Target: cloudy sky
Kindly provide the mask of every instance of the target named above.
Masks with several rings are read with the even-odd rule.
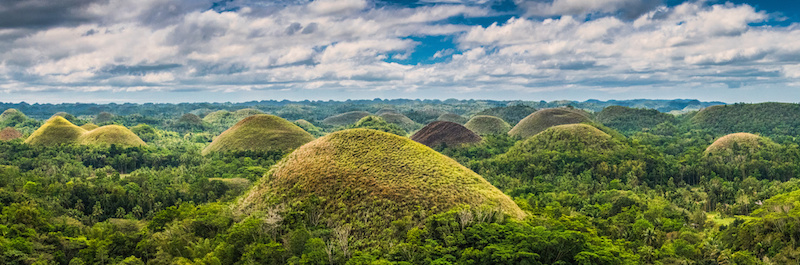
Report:
[[[692,98],[733,102],[800,101],[800,1],[763,0],[707,1],[655,0],[414,0],[390,1],[364,0],[295,0],[273,1],[237,0],[3,0],[0,6],[0,102],[168,102],[330,99],[397,98],[461,98],[544,100],[569,99]]]

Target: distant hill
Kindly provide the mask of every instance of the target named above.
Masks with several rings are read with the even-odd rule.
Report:
[[[26,143],[34,145],[52,145],[78,143],[79,137],[87,131],[73,124],[61,116],[55,115],[51,118],[29,136],[25,141]]]
[[[19,131],[12,127],[7,127],[0,130],[0,141],[7,141],[17,139],[22,137],[23,135]]]
[[[553,126],[567,124],[572,124],[590,122],[589,114],[581,110],[566,108],[553,108],[549,109],[542,109],[531,114],[522,120],[508,132],[509,135],[524,138],[530,137],[539,133]]]
[[[114,145],[124,147],[144,146],[146,143],[130,130],[120,125],[106,125],[84,133],[78,139],[79,144],[90,145],[107,146]]]
[[[344,126],[353,124],[357,122],[362,118],[371,115],[369,112],[363,111],[351,111],[353,112],[348,112],[328,117],[323,120],[322,119],[322,123],[330,126]]]
[[[377,116],[383,118],[386,122],[397,125],[407,131],[412,131],[420,128],[420,125],[404,115],[399,113],[386,113],[386,112]]]
[[[739,152],[750,153],[754,152],[760,149],[761,147],[774,144],[768,139],[754,134],[746,133],[732,133],[719,138],[712,143],[705,151],[708,154],[712,154],[735,153]]]
[[[0,125],[5,126],[15,126],[15,125],[23,123],[24,121],[28,119],[28,117],[20,111],[12,108],[11,109],[7,109],[1,114],[0,115]]]
[[[302,129],[293,123],[273,115],[259,114],[245,118],[215,138],[201,153],[206,154],[213,152],[240,151],[289,151],[298,147],[314,139],[312,135]]]
[[[460,205],[467,205],[473,208],[490,207],[518,219],[526,214],[507,196],[477,174],[453,160],[421,144],[404,137],[368,129],[351,129],[333,133],[306,144],[291,153],[280,162],[246,194],[237,206],[245,213],[266,209],[281,203],[290,204],[309,201],[313,195],[319,203],[323,218],[334,218],[340,225],[362,221],[363,216],[370,216],[364,228],[368,237],[379,237],[381,231],[390,227],[393,221],[408,217],[419,222],[416,212],[423,211],[428,215],[439,213]]]
[[[509,150],[509,153],[532,153],[541,150],[563,151],[587,149],[598,150],[603,150],[612,148],[619,143],[610,135],[593,126],[586,124],[566,124],[551,127],[527,139]]]
[[[480,142],[482,140],[480,136],[467,128],[457,123],[444,121],[436,121],[427,125],[411,136],[411,139],[430,147],[435,147],[444,144],[448,146],[459,146],[464,144],[468,144]]]
[[[506,122],[498,117],[483,115],[477,115],[470,119],[464,126],[467,128],[480,135],[503,134],[507,133],[512,127]]]
[[[692,117],[691,122],[696,127],[710,130],[716,133],[725,134],[740,132],[758,133],[764,135],[780,134],[785,135],[800,136],[800,104],[786,103],[761,103],[757,104],[738,104],[714,106],[703,109]]]
[[[445,121],[454,122],[462,125],[469,121],[468,120],[468,119],[460,115],[453,113],[446,113],[441,115],[435,120],[440,121]]]
[[[512,105],[514,106],[498,107],[492,108],[481,111],[476,115],[482,115],[495,116],[500,118],[512,125],[518,124],[518,122],[532,113],[536,111],[536,109],[532,107],[524,105]]]
[[[596,114],[596,120],[604,125],[623,132],[641,131],[644,129],[651,129],[660,123],[667,122],[677,123],[676,119],[673,115],[662,113],[653,109],[648,109],[634,108],[619,106],[610,106],[605,108],[600,112]]]

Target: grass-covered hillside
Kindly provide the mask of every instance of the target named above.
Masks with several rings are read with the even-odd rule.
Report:
[[[660,112],[654,109],[634,108],[619,106],[608,106],[595,115],[595,119],[604,125],[625,133],[634,132],[653,129],[658,125],[665,122],[677,123],[677,119],[672,115]]]
[[[441,115],[435,120],[439,121],[443,121],[454,122],[462,125],[469,121],[468,120],[468,119],[460,115],[453,113],[446,113]]]
[[[428,124],[410,137],[414,141],[418,142],[430,147],[436,147],[441,145],[452,146],[458,146],[480,142],[482,139],[478,134],[457,123],[444,121],[437,121]]]
[[[487,109],[477,113],[479,115],[496,116],[513,125],[517,124],[518,122],[528,116],[532,113],[536,111],[536,109],[532,107],[524,105],[514,105],[512,106],[498,107]]]
[[[716,133],[724,134],[740,132],[758,133],[764,135],[783,135],[800,136],[800,104],[788,103],[761,103],[757,104],[743,104],[723,105],[713,106],[705,108],[692,117],[691,122],[698,128],[710,130]]]
[[[33,145],[53,145],[77,143],[79,141],[79,137],[87,131],[75,125],[63,117],[58,115],[55,115],[51,118],[35,131],[24,141],[27,143]]]
[[[506,122],[500,118],[493,116],[482,115],[478,115],[471,118],[464,126],[474,132],[480,135],[504,134],[509,132],[511,126]]]
[[[264,114],[259,114],[245,118],[215,138],[213,142],[203,149],[204,154],[215,152],[244,151],[288,151],[296,148],[314,139],[313,136],[296,125],[277,116]]]
[[[268,209],[282,203],[298,203],[309,200],[313,197],[321,202],[320,208],[322,216],[342,225],[350,225],[363,232],[369,237],[379,237],[385,229],[391,227],[390,220],[399,220],[409,216],[415,222],[421,222],[421,214],[436,214],[460,205],[468,205],[474,208],[491,207],[518,219],[526,215],[511,199],[471,170],[421,144],[400,136],[368,129],[351,129],[330,134],[304,145],[286,157],[245,196],[238,206],[246,212]]]
[[[509,135],[517,137],[526,138],[537,134],[553,126],[567,124],[574,124],[578,123],[591,122],[589,115],[585,111],[569,108],[551,108],[537,111],[524,118],[509,131]]]
[[[147,144],[129,129],[119,125],[106,125],[84,133],[78,138],[78,143],[85,145],[90,145],[109,146],[114,145],[122,147],[133,147],[146,145]]]
[[[6,127],[1,130],[0,131],[0,140],[5,141],[7,141],[17,139],[22,137],[23,135],[19,131],[12,127]]]

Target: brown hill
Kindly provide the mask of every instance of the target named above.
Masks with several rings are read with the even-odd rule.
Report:
[[[465,144],[476,143],[482,140],[480,136],[463,126],[457,123],[445,121],[437,121],[429,124],[424,127],[411,136],[411,139],[430,147],[435,147],[443,144],[449,146],[459,146]]]

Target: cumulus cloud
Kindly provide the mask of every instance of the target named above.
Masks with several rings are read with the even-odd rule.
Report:
[[[485,6],[492,1],[478,1],[472,4],[442,3],[407,6],[383,6],[364,0],[330,1],[273,1],[264,3],[242,0],[230,1],[221,6],[212,2],[160,0],[77,1],[69,16],[46,22],[0,27],[0,91],[136,91],[157,90],[192,91],[291,90],[322,89],[352,91],[394,91],[419,93],[428,90],[468,93],[487,91],[539,92],[556,90],[629,91],[636,89],[652,89],[722,87],[745,87],[800,83],[800,26],[752,26],[770,19],[767,14],[747,5],[689,2],[670,7],[653,7],[650,1],[604,0],[585,5],[575,0],[532,2],[526,8],[527,15],[559,15],[555,18],[518,16],[486,26],[458,22],[465,18],[498,16],[497,12]],[[424,37],[444,37],[455,46],[436,47],[422,56],[415,56],[424,46]],[[21,1],[0,10],[22,10]]]

